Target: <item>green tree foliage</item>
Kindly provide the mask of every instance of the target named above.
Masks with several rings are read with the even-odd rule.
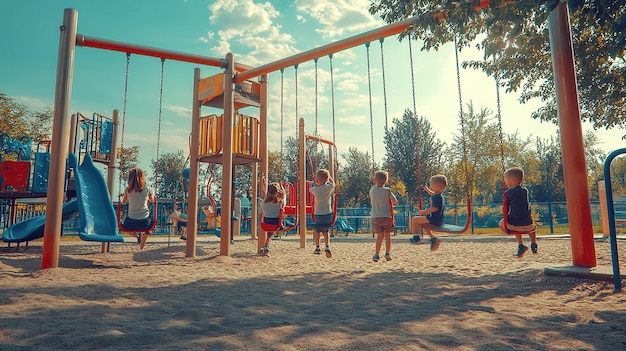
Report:
[[[503,86],[509,91],[521,91],[520,103],[524,103],[532,99],[539,99],[546,104],[534,112],[532,116],[541,120],[556,122],[557,116],[548,25],[549,10],[555,6],[556,1],[542,1],[536,0],[522,1],[492,0],[487,8],[479,8],[480,1],[432,0],[374,0],[370,7],[370,12],[379,15],[389,23],[412,17],[417,17],[410,34],[413,38],[423,40],[422,50],[436,50],[443,44],[457,39],[460,48],[468,47],[479,40],[478,48],[484,51],[485,60],[464,62],[463,67],[479,68],[491,76],[498,75]],[[577,0],[568,2],[570,11],[572,36],[582,120],[592,122],[596,128],[623,127],[626,122],[626,86],[624,82],[626,75],[625,49],[626,45],[626,2],[619,0],[587,1]]]
[[[34,152],[37,143],[43,140],[49,140],[51,136],[51,124],[53,117],[53,112],[51,107],[47,107],[42,111],[31,111],[25,106],[16,102],[15,99],[8,97],[4,94],[0,94],[0,134],[6,134],[15,139],[19,139],[25,136],[30,138],[33,146]]]
[[[384,137],[388,155],[392,178],[399,178],[405,186],[410,204],[417,204],[420,190],[419,186],[426,184],[430,176],[441,172],[443,167],[443,149],[445,144],[438,139],[430,124],[426,118],[422,117],[415,118],[411,111],[406,109],[401,119],[394,118],[388,134]],[[417,140],[419,140],[419,157],[420,171],[418,180],[416,149]],[[416,138],[416,129],[418,133]]]
[[[187,195],[189,180],[182,177],[182,173],[185,167],[188,167],[187,158],[183,150],[179,150],[175,152],[160,154],[158,161],[158,166],[156,161],[152,160],[151,166],[153,175],[151,178],[152,183],[154,183],[154,175],[158,174],[158,187],[157,192],[159,198],[180,199]]]
[[[344,162],[338,172],[338,188],[340,192],[338,202],[338,207],[365,207],[370,206],[369,190],[372,185],[372,172],[371,156],[369,153],[360,151],[356,148],[350,147],[347,153],[342,154],[342,158]]]
[[[127,147],[129,148],[123,147],[118,148],[118,155],[120,176],[122,187],[127,183],[128,174],[131,169],[137,167],[139,152],[139,146]]]

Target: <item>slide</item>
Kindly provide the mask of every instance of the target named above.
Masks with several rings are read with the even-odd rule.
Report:
[[[45,215],[35,217],[14,224],[5,229],[2,235],[2,240],[6,242],[24,242],[33,240],[44,237]],[[73,200],[63,204],[62,213],[62,220],[65,221],[75,216],[78,212],[78,204],[76,200]]]
[[[109,194],[105,180],[103,176],[95,166],[90,155],[86,155],[81,165],[77,166],[77,156],[74,154],[70,154],[70,163],[74,170],[80,225],[79,232],[79,237],[83,240],[87,241],[108,242],[124,242],[123,238],[118,232],[117,223],[117,219],[113,205],[110,199]]]

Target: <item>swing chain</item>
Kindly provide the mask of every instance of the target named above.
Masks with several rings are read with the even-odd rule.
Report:
[[[371,77],[370,53],[370,42],[365,43],[366,48],[367,62],[368,84],[369,107],[370,123],[370,134],[372,149],[372,175],[376,170],[376,164],[375,157],[374,148],[373,111],[372,100]]]
[[[411,79],[411,83],[413,102],[413,116],[415,120],[415,147],[416,159],[417,181],[418,186],[421,186],[421,160],[419,147],[420,147],[419,129],[420,131],[419,120],[416,111],[416,94],[414,72],[413,56],[412,47],[411,35],[409,33],[408,37],[409,53],[410,63]],[[421,210],[423,206],[422,193],[421,189],[418,193],[418,209]]]
[[[463,110],[463,104],[461,86],[460,75],[459,54],[459,50],[456,35],[454,40],[455,52],[455,58],[457,79],[457,83],[459,103],[459,110],[461,125],[462,140],[463,150],[463,159],[466,182],[465,183],[466,192],[468,203],[471,197],[470,181],[469,177],[468,160],[468,154],[466,136],[466,125]]]
[[[120,146],[119,155],[119,172],[118,193],[121,194],[122,192],[123,168],[123,153],[125,152],[124,147],[125,124],[127,109],[128,84],[129,80],[130,53],[126,53],[125,76],[123,102],[122,125]]]

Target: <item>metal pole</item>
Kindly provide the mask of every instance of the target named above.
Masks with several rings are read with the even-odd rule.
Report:
[[[590,202],[587,179],[587,173],[576,82],[573,51],[567,2],[558,2],[555,8],[550,12],[548,21],[554,74],[562,152],[562,157],[569,223],[571,235],[572,258],[574,266],[583,267],[596,267],[596,262]]]
[[[62,204],[64,196],[64,186],[66,171],[66,165],[68,138],[68,120],[70,105],[74,64],[75,43],[78,15],[76,10],[65,9],[64,14],[63,24],[60,28],[61,32],[58,59],[55,97],[54,116],[52,130],[52,147],[50,157],[50,163],[44,234],[44,239],[42,257],[42,269],[57,268],[58,264],[60,245],[60,238],[62,222]]]
[[[551,196],[550,172],[551,166],[551,159],[547,153],[546,156],[546,179],[547,191],[548,213],[548,217],[550,230],[550,234],[554,234],[553,221],[552,215]]]
[[[604,165],[604,174],[606,194],[607,204],[607,212],[608,218],[610,243],[612,258],[613,275],[614,285],[614,292],[621,292],[621,287],[622,289],[618,254],[615,221],[615,214],[612,190],[610,166],[614,158],[621,154],[626,153],[626,148],[622,148],[614,151],[606,158]]]
[[[193,98],[190,153],[189,157],[190,163],[189,194],[188,198],[187,225],[186,257],[195,257],[196,251],[197,221],[198,201],[199,169],[199,164],[198,159],[200,134],[200,118],[201,106],[197,96],[198,86],[201,79],[201,70],[197,67],[194,71],[194,81]],[[181,178],[181,184],[184,184],[182,177]]]
[[[223,99],[224,103],[222,146],[223,154],[222,167],[222,185],[223,189],[221,211],[222,220],[221,221],[220,252],[221,256],[230,256],[230,236],[232,224],[230,211],[232,198],[233,147],[232,138],[234,111],[233,78],[234,68],[234,57],[232,53],[226,54],[227,67],[224,73],[224,95]]]
[[[268,160],[268,137],[267,133],[268,117],[267,111],[268,107],[269,95],[268,93],[269,85],[268,75],[262,75],[260,81],[260,126],[259,145],[260,171],[260,175],[261,179],[266,179],[269,183]],[[258,179],[255,171],[253,173],[253,189],[251,225],[251,234],[253,238],[257,232],[257,218],[258,214],[257,209]],[[262,230],[259,229],[257,239],[258,244],[257,251],[263,247],[266,237],[266,233]],[[261,189],[261,194],[265,194],[268,189]],[[282,179],[277,180],[282,182]]]
[[[213,66],[222,68],[226,68],[227,63],[224,59],[214,58],[201,56],[166,50],[144,46],[137,45],[84,36],[79,34],[76,37],[76,46],[79,46],[95,48],[141,55],[192,63]],[[251,66],[235,63],[235,68],[238,72],[253,68]]]
[[[298,198],[299,208],[298,207],[299,215],[299,224],[300,248],[305,248],[306,242],[306,206],[307,202],[306,195],[306,153],[305,149],[306,145],[305,128],[305,122],[304,118],[299,118],[299,156],[298,160],[299,164]]]

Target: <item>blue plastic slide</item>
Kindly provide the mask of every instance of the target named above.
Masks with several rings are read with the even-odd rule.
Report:
[[[14,224],[5,229],[2,235],[2,240],[6,242],[24,242],[33,240],[44,237],[45,215],[41,215]],[[65,221],[75,216],[78,212],[78,204],[76,200],[71,201],[63,204],[62,211],[62,220]]]
[[[124,242],[123,238],[118,232],[117,223],[117,219],[113,205],[110,199],[109,194],[104,177],[95,166],[90,155],[86,155],[81,165],[77,166],[78,161],[75,154],[70,154],[70,164],[73,168],[75,181],[79,215],[80,226],[79,231],[79,237],[83,240],[87,241],[108,242]]]

